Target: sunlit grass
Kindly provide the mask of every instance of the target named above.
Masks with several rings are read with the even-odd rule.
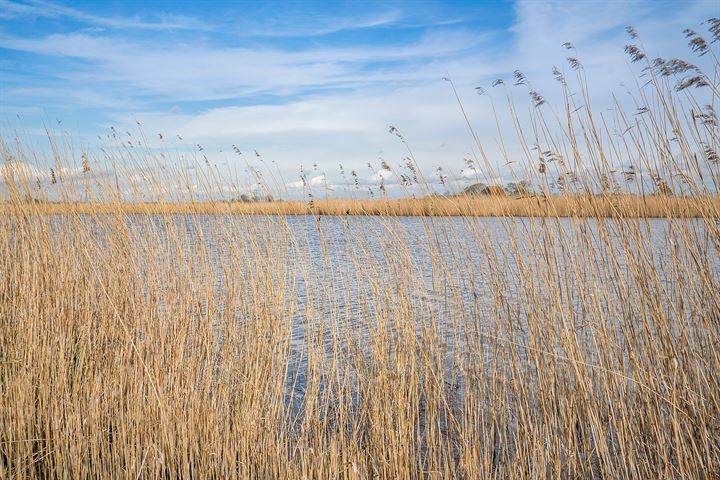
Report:
[[[42,214],[102,214],[115,213],[138,214],[187,214],[300,215],[440,216],[517,217],[585,217],[694,218],[711,216],[720,209],[720,197],[715,195],[702,197],[671,197],[661,198],[656,195],[609,194],[605,195],[563,195],[512,197],[474,196],[444,196],[415,198],[358,200],[346,199],[317,200],[310,204],[304,201],[244,202],[211,201],[199,202],[108,203],[78,202],[74,203],[62,202],[41,203],[32,206],[29,211]],[[18,204],[0,204],[0,210],[7,213],[18,210]]]
[[[112,175],[97,179],[87,156],[74,157],[54,143],[57,163],[43,180],[8,167],[0,221],[0,477],[5,478],[489,478],[713,478],[720,469],[720,210],[717,194],[717,86],[713,78],[668,60],[650,69],[653,93],[640,92],[645,106],[632,122],[620,108],[616,117],[622,137],[565,96],[564,119],[552,127],[543,114],[544,99],[531,89],[533,141],[526,140],[519,121],[505,134],[517,134],[527,153],[522,166],[534,190],[526,196],[439,196],[408,199],[282,201],[261,203],[202,202],[221,180],[209,169],[201,191],[189,189],[188,173],[151,156],[152,152],[114,154]],[[175,201],[137,202],[124,198],[118,182],[135,175],[164,196],[176,182]],[[711,105],[700,104],[682,77],[676,87],[662,69],[674,65],[707,83]],[[4,140],[0,148],[5,164],[33,157],[23,145]],[[652,179],[653,189],[642,196],[625,188],[642,170]],[[409,147],[408,179],[426,186]],[[579,97],[588,97],[579,59],[570,58],[578,71]],[[617,182],[617,164],[638,163]],[[83,165],[76,179],[67,173],[72,162]],[[642,51],[630,48],[631,57],[642,63]],[[550,188],[563,178],[564,192]],[[299,219],[283,214],[309,214]]]

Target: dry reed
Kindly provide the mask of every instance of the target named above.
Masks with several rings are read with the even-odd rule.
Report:
[[[67,178],[62,162],[72,162],[58,150],[49,189],[55,189],[61,203],[25,201],[29,193],[46,198],[30,178],[9,174],[0,223],[0,478],[10,478],[716,478],[720,469],[720,230],[717,191],[717,122],[698,120],[699,106],[682,80],[676,89],[663,76],[669,60],[649,69],[654,94],[641,92],[646,107],[629,126],[620,108],[616,119],[626,136],[613,136],[589,106],[579,110],[568,93],[564,118],[552,127],[543,114],[545,99],[531,90],[533,141],[527,142],[519,120],[512,128],[526,147],[525,169],[532,173],[538,192],[533,198],[430,198],[390,201],[313,201],[312,213],[340,218],[244,215],[306,213],[309,202],[254,204],[201,203],[192,191],[177,195],[182,202],[136,203],[123,201],[112,176],[103,189],[92,188],[93,163],[83,156],[80,181]],[[620,158],[638,158],[662,195],[611,195],[612,163]],[[132,160],[116,155],[116,174],[142,174],[160,189],[155,158],[148,153]],[[550,196],[547,176],[555,170],[583,187],[564,196]],[[17,144],[2,142],[3,161],[28,157]],[[578,72],[579,97],[588,97],[579,59],[569,59]],[[680,174],[688,196],[672,198]],[[712,50],[692,31],[691,48]],[[178,191],[183,191],[188,175],[177,169]],[[645,61],[642,50],[628,49],[634,60]],[[528,82],[519,71],[514,80],[523,87]],[[343,218],[349,212],[380,217]],[[718,87],[703,75],[706,90]],[[206,190],[217,181],[208,172]],[[696,116],[682,114],[689,103]],[[209,217],[198,213],[239,214]],[[390,215],[419,215],[413,220]]]
[[[469,196],[448,196],[390,199],[365,199],[361,200],[345,199],[315,200],[312,204],[302,201],[252,202],[248,203],[223,201],[189,202],[118,203],[66,202],[37,204],[32,210],[41,214],[107,214],[114,213],[137,214],[194,214],[265,215],[296,215],[341,216],[346,215],[395,216],[540,217],[587,217],[606,218],[625,217],[648,218],[695,218],[711,216],[720,209],[720,196],[659,198],[655,195],[608,194],[604,195],[564,195],[513,197]],[[16,209],[17,204],[0,204],[0,211],[9,213]]]

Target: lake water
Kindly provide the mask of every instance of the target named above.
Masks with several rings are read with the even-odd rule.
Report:
[[[467,338],[470,330],[488,342],[482,355],[490,355],[492,340],[501,337],[512,344],[521,361],[531,340],[560,338],[559,325],[570,325],[587,355],[586,362],[593,362],[591,343],[599,328],[622,345],[623,321],[640,325],[654,307],[664,312],[677,336],[688,331],[697,315],[706,315],[698,285],[717,289],[720,267],[716,226],[697,220],[625,220],[432,217],[255,217],[180,215],[168,217],[130,217],[129,224],[137,239],[147,235],[150,230],[161,239],[170,221],[182,235],[181,241],[167,248],[171,258],[178,247],[203,278],[212,277],[214,311],[242,322],[243,313],[224,310],[228,291],[255,298],[278,296],[274,289],[283,290],[284,305],[275,308],[278,320],[291,324],[291,352],[288,360],[288,400],[301,413],[307,380],[309,343],[320,340],[328,355],[351,348],[350,343],[367,344],[368,355],[381,318],[392,333],[401,318],[414,321],[419,344],[428,331],[437,332],[448,380],[463,395],[463,373],[459,365],[469,346]],[[527,318],[542,319],[545,331],[531,331]],[[547,347],[563,356],[566,346],[548,341]],[[248,284],[264,284],[264,290],[249,290]]]
[[[447,384],[458,398],[463,396],[468,365],[498,356],[498,348],[509,348],[515,361],[522,361],[533,347],[562,357],[568,355],[568,334],[584,353],[583,362],[596,363],[593,343],[599,333],[618,345],[614,361],[621,365],[629,351],[626,336],[628,326],[643,328],[644,339],[653,339],[654,318],[666,318],[664,325],[675,339],[684,336],[699,345],[714,341],[699,321],[718,310],[707,302],[708,293],[717,292],[720,275],[718,225],[697,220],[627,220],[429,217],[251,217],[212,215],[134,216],[127,218],[127,247],[135,262],[136,288],[141,298],[149,290],[162,291],[181,276],[187,279],[185,286],[173,286],[200,303],[204,321],[236,323],[239,327],[249,321],[248,312],[259,304],[290,333],[286,367],[287,402],[301,418],[308,381],[310,347],[314,345],[344,363],[377,353],[377,338],[386,338],[391,351],[401,339],[397,329],[413,326],[419,350],[428,347],[441,359]],[[102,247],[118,230],[111,217],[85,217],[98,241],[98,264],[120,261]],[[50,221],[60,238],[72,245],[82,227],[57,217]],[[141,325],[136,336],[142,341],[144,333]],[[346,370],[352,376],[356,370],[352,364]],[[529,365],[529,382],[535,377]]]

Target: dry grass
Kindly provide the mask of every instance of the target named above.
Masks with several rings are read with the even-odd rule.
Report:
[[[43,203],[30,208],[33,212],[43,214],[105,214],[114,213],[137,214],[194,214],[285,215],[312,215],[427,216],[529,217],[664,218],[695,218],[716,216],[720,209],[720,196],[692,197],[668,197],[610,194],[606,195],[564,195],[519,197],[463,196],[362,200],[341,199],[317,200],[312,203],[296,201],[255,202],[249,203],[216,201],[212,202],[102,203],[81,202],[75,203]],[[17,208],[17,204],[0,204],[0,210],[9,213]]]
[[[539,168],[528,144],[527,167],[545,198],[438,198],[390,202],[314,201],[313,214],[385,214],[368,218],[184,215],[190,213],[303,213],[306,203],[237,204],[192,202],[192,195],[158,204],[121,203],[111,184],[92,191],[90,165],[77,184],[63,177],[62,165],[55,165],[52,185],[62,204],[26,202],[27,195],[48,196],[28,179],[9,177],[0,223],[0,478],[692,478],[716,478],[720,468],[720,229],[716,178],[717,122],[704,124],[679,113],[688,102],[699,112],[693,96],[681,100],[665,81],[654,81],[655,98],[641,98],[649,106],[622,138],[595,122],[591,109],[568,103],[557,136],[544,119],[536,91],[530,116],[538,138],[564,138],[546,147],[571,152],[551,165],[583,172],[584,195],[549,197],[546,158]],[[676,190],[679,171],[690,197],[586,195],[595,186],[603,188],[616,163],[628,157],[644,159],[660,190]],[[19,147],[1,143],[2,158],[27,158]],[[154,158],[134,171],[152,179]],[[452,219],[436,218],[436,214],[461,215]],[[111,192],[89,199],[90,191]],[[476,215],[498,215],[493,219],[470,218]],[[581,74],[580,96],[587,95]]]

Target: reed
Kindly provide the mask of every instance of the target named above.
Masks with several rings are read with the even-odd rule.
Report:
[[[650,88],[640,89],[643,111],[632,119],[618,106],[613,126],[592,112],[580,59],[569,59],[578,74],[576,96],[562,77],[565,104],[558,115],[548,112],[543,97],[531,88],[530,140],[510,98],[513,126],[503,134],[517,136],[526,153],[521,177],[532,179],[536,192],[531,197],[434,197],[394,200],[316,200],[249,204],[196,201],[222,181],[210,168],[199,191],[188,188],[188,173],[140,149],[113,153],[114,174],[99,178],[92,157],[74,155],[58,142],[52,173],[42,181],[9,165],[33,156],[12,140],[0,143],[6,185],[0,217],[0,478],[575,478],[714,478],[720,469],[720,214],[717,195],[717,78],[675,61],[648,62],[639,46],[627,49],[633,60],[649,63]],[[156,191],[176,198],[152,203],[127,200],[117,184],[139,176]],[[641,171],[652,176],[655,194],[633,194],[614,183],[636,181]],[[714,55],[702,37],[690,31],[691,48]],[[67,174],[72,163],[83,166],[76,178]],[[561,178],[566,188],[561,194],[550,187]],[[529,81],[518,71],[514,81],[524,88]],[[720,21],[710,20],[711,34],[718,36]],[[467,122],[473,138],[482,146],[479,133]],[[586,108],[578,109],[574,98],[584,98]],[[700,101],[709,90],[710,108]]]
[[[36,204],[32,210],[40,214],[109,214],[114,213],[137,214],[212,214],[235,215],[302,215],[331,216],[361,215],[368,216],[423,216],[532,217],[585,217],[606,218],[625,217],[648,218],[700,218],[714,215],[720,208],[720,199],[717,195],[659,198],[655,195],[614,194],[610,195],[562,195],[515,197],[467,196],[449,196],[391,199],[340,199],[318,200],[310,204],[304,201],[283,201],[246,203],[221,201],[190,202],[118,203],[64,202]],[[0,211],[7,213],[17,210],[17,204],[7,203],[0,205]]]

